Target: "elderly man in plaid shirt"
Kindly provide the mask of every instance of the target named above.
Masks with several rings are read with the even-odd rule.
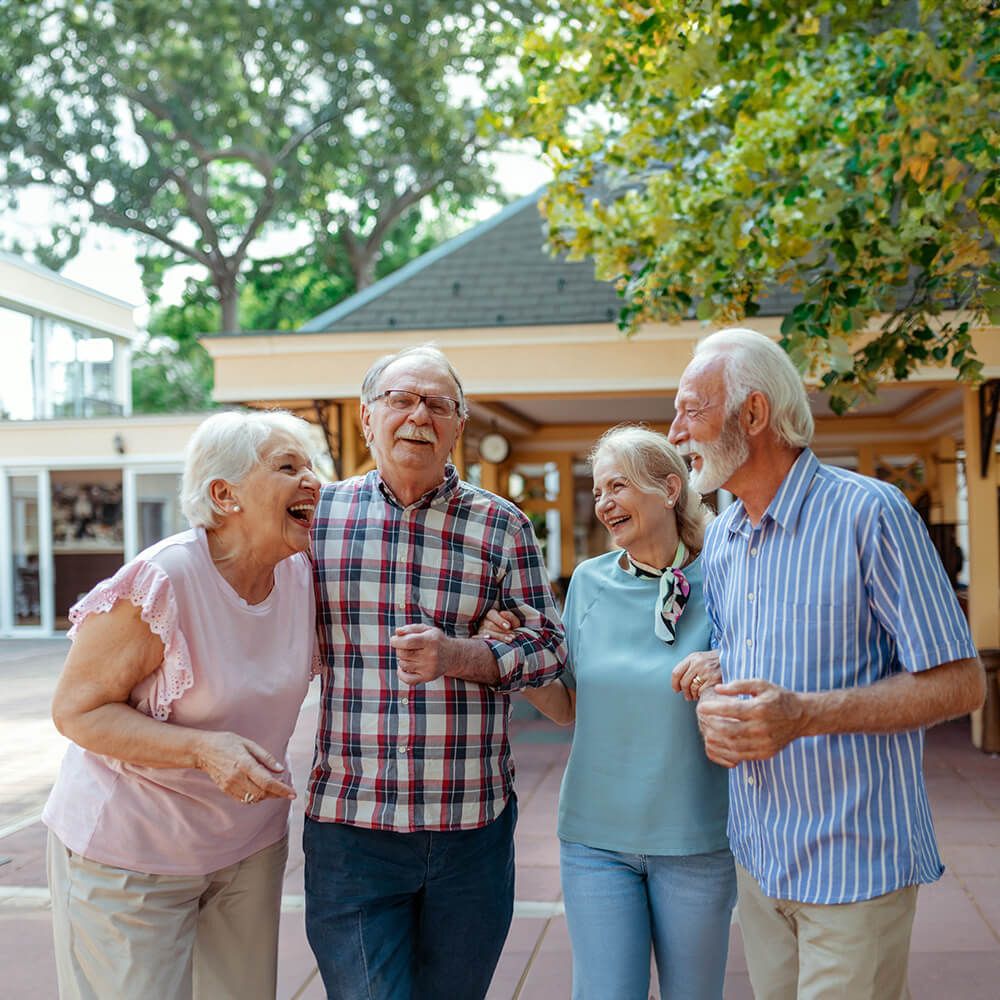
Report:
[[[509,692],[558,678],[565,660],[564,635],[531,523],[512,503],[461,481],[447,459],[464,426],[467,410],[459,378],[442,352],[426,344],[381,359],[369,370],[362,388],[362,425],[377,468],[367,475],[324,487],[313,524],[319,631],[324,666],[320,717],[304,830],[307,933],[330,999],[480,1000],[487,990],[508,930],[513,910],[513,833],[517,815],[508,727]],[[513,612],[522,624],[508,641],[472,637],[485,613],[494,608]]]

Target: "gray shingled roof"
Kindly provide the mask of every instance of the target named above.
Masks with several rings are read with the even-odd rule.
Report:
[[[550,255],[545,248],[544,222],[537,210],[541,189],[507,206],[503,211],[413,261],[397,271],[304,324],[301,331],[355,332],[560,324],[605,323],[615,320],[623,304],[612,284],[595,280],[592,261],[572,262]],[[763,313],[784,314],[795,300],[780,292],[764,299]]]

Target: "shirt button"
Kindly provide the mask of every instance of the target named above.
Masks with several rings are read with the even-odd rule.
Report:
[[[748,601],[752,602],[755,598],[755,596],[753,592],[748,592],[747,597]]]
[[[751,786],[755,786],[756,782],[754,775],[748,774],[746,779],[746,783]]]
[[[402,756],[403,755],[407,754],[408,750],[409,749],[405,746],[400,746],[398,749],[398,754]]]
[[[752,547],[750,550],[750,555],[752,556],[756,556],[758,551],[757,547]]]
[[[406,706],[409,704],[409,698],[407,697],[402,697],[400,700],[401,705]]]
[[[749,638],[748,638],[745,643],[747,648],[752,648],[753,644],[753,640]]]

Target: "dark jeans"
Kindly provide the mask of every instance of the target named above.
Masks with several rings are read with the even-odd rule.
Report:
[[[518,813],[513,794],[502,814],[485,828],[458,831],[398,833],[306,819],[304,828],[306,929],[329,1000],[481,1000],[485,996],[510,926],[514,893],[514,829]]]

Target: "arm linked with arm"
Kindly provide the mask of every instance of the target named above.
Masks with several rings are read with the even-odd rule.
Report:
[[[498,690],[507,692],[532,688],[541,688],[558,679],[566,663],[567,651],[565,634],[539,547],[529,521],[522,514],[511,525],[504,552],[505,558],[500,585],[498,609],[515,615],[520,625],[508,639],[486,639],[499,671]]]

